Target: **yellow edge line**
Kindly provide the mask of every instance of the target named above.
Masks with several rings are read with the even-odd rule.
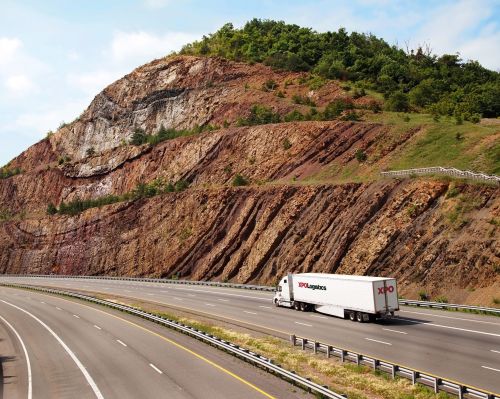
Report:
[[[175,308],[190,310],[204,314],[220,317],[228,320],[235,321],[249,325],[266,329],[272,331],[287,335],[295,335],[292,333],[274,329],[269,327],[229,317],[208,312],[200,311],[200,310],[157,301],[130,296],[130,297],[117,294],[113,294],[127,298],[140,300],[144,302],[148,302],[163,305],[171,306]],[[448,378],[438,376],[409,366],[405,366],[394,362],[377,357],[377,359],[400,367],[412,369],[413,370],[430,376],[436,378],[441,378],[459,385],[465,385],[469,387],[489,394],[496,395],[496,393],[467,384]],[[326,344],[347,351],[353,351],[352,349],[348,349],[332,344]],[[356,352],[364,357],[374,358],[374,356],[360,352]],[[313,342],[316,340],[305,337],[308,340]],[[109,294],[105,292],[96,292],[102,294]]]
[[[52,295],[48,293],[38,292],[40,294],[54,298],[55,298],[83,306],[94,310],[115,318],[134,326],[140,329],[158,337],[167,342],[177,347],[202,360],[248,386],[270,399],[278,399],[254,385],[250,382],[212,361],[201,355],[178,343],[162,335],[121,317],[111,314],[100,309],[97,309],[91,306],[57,296]]]
[[[283,334],[288,335],[295,335],[292,333],[274,329],[269,327],[244,321],[237,319],[208,312],[199,311],[199,310],[167,303],[160,302],[152,300],[135,297],[132,296],[128,297],[118,294],[112,294],[127,298],[136,299],[145,302],[155,303],[155,304],[171,306],[175,308],[191,310],[197,312],[219,317],[257,327],[263,328]],[[468,384],[463,383],[446,377],[439,376],[408,366],[403,365],[384,359],[376,357],[377,359],[400,367],[407,368],[431,376],[431,377],[444,379],[453,383],[460,385],[464,385],[477,390],[484,392],[488,394],[497,395],[496,393]],[[332,344],[326,344],[337,348],[353,352],[353,350],[345,348]],[[372,358],[376,356],[366,354],[361,352],[355,352],[361,355]],[[110,293],[95,291],[87,291],[105,295]],[[316,340],[305,337],[308,340],[313,342]]]

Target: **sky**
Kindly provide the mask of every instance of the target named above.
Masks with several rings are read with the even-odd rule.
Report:
[[[182,45],[215,31],[228,21],[239,27],[252,18],[274,19],[309,27],[321,32],[345,28],[349,31],[371,33],[403,48],[427,44],[438,54],[459,52],[464,60],[473,59],[493,70],[500,71],[500,0],[351,0],[347,1],[327,0],[204,0],[0,0],[0,167],[28,147],[43,138],[51,130],[55,130],[63,121],[70,122],[80,115],[96,95],[108,85],[140,65],[180,49]]]

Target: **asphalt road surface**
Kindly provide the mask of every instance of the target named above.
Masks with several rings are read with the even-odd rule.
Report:
[[[169,398],[306,398],[310,396],[299,389],[271,375],[214,348],[181,334],[133,316],[101,307],[50,295],[0,286],[0,353],[1,369],[0,398]]]
[[[0,281],[7,281],[56,287],[71,290],[81,290],[119,295],[196,311],[251,325],[260,330],[283,335],[295,334],[376,357],[493,392],[500,392],[500,317],[403,307],[394,320],[371,323],[359,323],[311,312],[298,312],[291,309],[274,307],[271,300],[274,293],[215,287],[114,280],[39,278],[14,278],[4,277]]]

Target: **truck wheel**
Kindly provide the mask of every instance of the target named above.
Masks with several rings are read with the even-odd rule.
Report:
[[[300,305],[300,309],[303,313],[304,312],[308,310],[308,305],[305,303],[301,303]]]
[[[355,312],[349,312],[349,318],[351,321],[355,321]]]
[[[364,322],[363,317],[363,313],[359,312],[357,312],[356,315],[356,320],[361,323],[363,323]]]
[[[295,301],[294,304],[294,309],[296,310],[300,310],[300,303]]]
[[[274,305],[277,307],[279,307],[279,304],[277,299],[274,300]]]

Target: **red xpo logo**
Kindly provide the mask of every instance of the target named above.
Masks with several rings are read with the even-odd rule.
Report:
[[[314,290],[326,290],[326,286],[319,285],[315,284],[310,284],[306,282],[298,282],[298,287],[301,288],[306,288]]]
[[[394,291],[394,287],[392,286],[388,286],[386,287],[378,287],[378,294],[384,294],[388,292],[391,293]]]

